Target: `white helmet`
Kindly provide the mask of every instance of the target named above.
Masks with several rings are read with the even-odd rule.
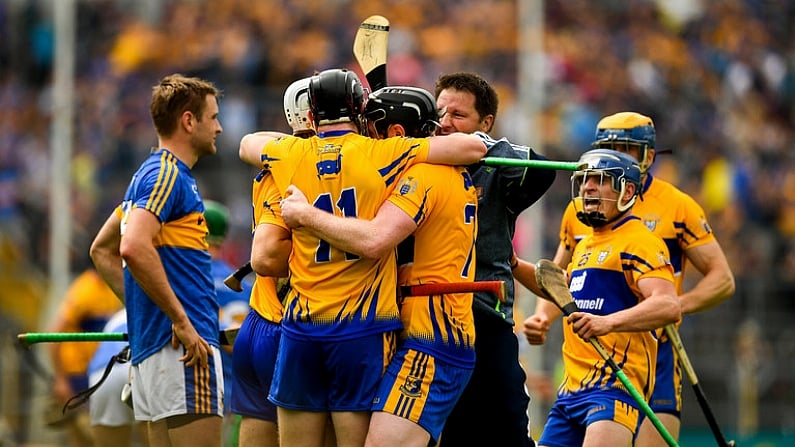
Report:
[[[308,93],[311,77],[307,77],[296,81],[289,85],[285,91],[284,96],[284,112],[288,123],[293,130],[293,134],[299,134],[309,132],[314,132],[313,124],[308,115],[310,110],[309,93]]]

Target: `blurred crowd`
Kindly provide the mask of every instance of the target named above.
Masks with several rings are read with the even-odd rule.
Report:
[[[653,117],[657,131],[657,150],[671,149],[671,154],[659,156],[653,173],[674,183],[701,202],[737,277],[737,294],[719,309],[685,322],[681,331],[693,358],[704,354],[703,378],[719,401],[732,389],[734,338],[746,333],[730,328],[756,321],[761,342],[771,345],[751,356],[763,366],[775,356],[778,366],[758,380],[758,393],[769,398],[759,411],[779,415],[765,423],[795,431],[795,393],[792,375],[795,334],[789,324],[795,313],[795,175],[795,29],[795,2],[740,0],[601,0],[546,0],[543,7],[544,97],[539,119],[542,132],[539,151],[552,159],[575,160],[587,147],[600,116],[629,109]],[[71,170],[71,214],[74,229],[72,271],[86,267],[88,242],[122,196],[128,179],[156,141],[148,110],[151,88],[162,75],[175,72],[208,78],[225,92],[220,102],[223,133],[218,142],[219,154],[200,161],[195,170],[205,198],[221,201],[232,209],[232,227],[225,257],[237,265],[246,259],[250,242],[250,178],[254,173],[236,157],[240,136],[256,128],[289,131],[282,112],[282,93],[290,81],[329,67],[347,67],[358,71],[350,48],[360,20],[375,13],[391,20],[388,75],[392,84],[416,85],[431,90],[439,74],[455,71],[477,71],[499,89],[501,102],[494,137],[514,135],[520,122],[512,117],[518,89],[518,0],[77,0],[74,146]],[[48,255],[52,74],[55,52],[52,0],[0,0],[0,263],[26,266],[28,271],[46,272]],[[568,176],[562,172],[544,202],[543,251],[550,258],[557,244],[557,225],[569,197]],[[717,342],[726,347],[724,358],[714,352]],[[0,277],[0,291],[9,280]]]

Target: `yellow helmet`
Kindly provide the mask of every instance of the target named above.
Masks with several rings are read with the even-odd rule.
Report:
[[[656,135],[654,125],[651,118],[636,112],[620,112],[602,118],[598,123],[594,140],[590,146],[593,148],[616,149],[616,143],[632,145],[639,147],[639,164],[643,174],[650,168],[653,161],[649,156],[648,151],[655,148]]]

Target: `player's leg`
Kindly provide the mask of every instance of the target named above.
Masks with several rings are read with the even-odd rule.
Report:
[[[372,414],[370,422],[370,428],[365,445],[366,447],[379,446],[425,447],[429,445],[430,435],[426,430],[417,424],[400,416],[389,413],[379,411]]]
[[[306,447],[323,447],[324,441],[325,426],[328,419],[328,413],[322,412],[297,411],[279,407],[278,412],[279,423],[278,432],[281,444],[285,446]]]
[[[364,445],[368,432],[371,416],[371,408],[384,372],[395,353],[395,337],[393,332],[381,334],[374,334],[335,343],[334,346],[324,346],[325,363],[330,379],[328,401],[336,434],[338,447],[359,446]]]
[[[439,360],[433,355],[415,350],[402,348],[397,353],[387,369],[382,379],[372,408],[374,412],[371,419],[366,445],[385,447],[418,446],[435,445],[441,435],[444,424],[472,374],[472,369],[455,366]]]
[[[644,418],[639,431],[637,439],[635,443],[635,447],[666,447],[669,445],[653,424],[648,418]],[[679,436],[681,422],[678,416],[666,413],[655,413],[660,421],[675,440],[678,440]]]
[[[247,316],[235,341],[232,367],[236,382],[231,401],[231,411],[236,415],[242,415],[239,431],[238,446],[243,447],[255,446],[262,447],[279,447],[276,406],[265,398],[268,394],[271,386],[281,332],[280,326],[263,318],[253,310]]]
[[[291,338],[286,334],[282,334],[280,342],[270,391],[267,399],[277,407],[278,432],[281,445],[301,447],[322,447],[325,439],[326,425],[329,417],[328,400],[329,387],[328,380],[329,373],[326,368],[324,356],[324,345],[335,345],[335,343],[317,342]]]
[[[573,407],[573,412],[579,419],[583,421],[586,428],[582,447],[632,447],[633,439],[639,427],[642,411],[632,397],[626,392],[613,389],[614,390],[600,390],[585,392],[581,396],[577,405]]]
[[[223,418],[221,415],[201,414],[185,414],[170,417],[166,419],[171,447],[221,447],[222,443],[222,426]]]
[[[582,447],[632,447],[632,442],[633,434],[627,427],[612,421],[603,420],[588,425]]]
[[[243,416],[240,424],[239,435],[239,447],[250,446],[278,446],[278,427],[275,421],[269,421],[256,418]]]
[[[214,347],[207,367],[193,366],[187,367],[179,360],[183,353],[184,349],[174,349],[169,344],[131,368],[133,403],[136,419],[152,421],[149,425],[149,435],[150,445],[166,445],[191,447],[212,446],[220,446],[223,415],[222,393],[223,387],[223,376],[220,351]]]

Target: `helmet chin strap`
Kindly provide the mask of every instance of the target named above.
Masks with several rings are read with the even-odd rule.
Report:
[[[588,212],[582,211],[577,211],[576,216],[583,224],[593,228],[600,228],[613,222],[623,217],[627,212],[626,208],[624,211],[619,213],[611,219],[607,219],[603,212],[595,211]]]

